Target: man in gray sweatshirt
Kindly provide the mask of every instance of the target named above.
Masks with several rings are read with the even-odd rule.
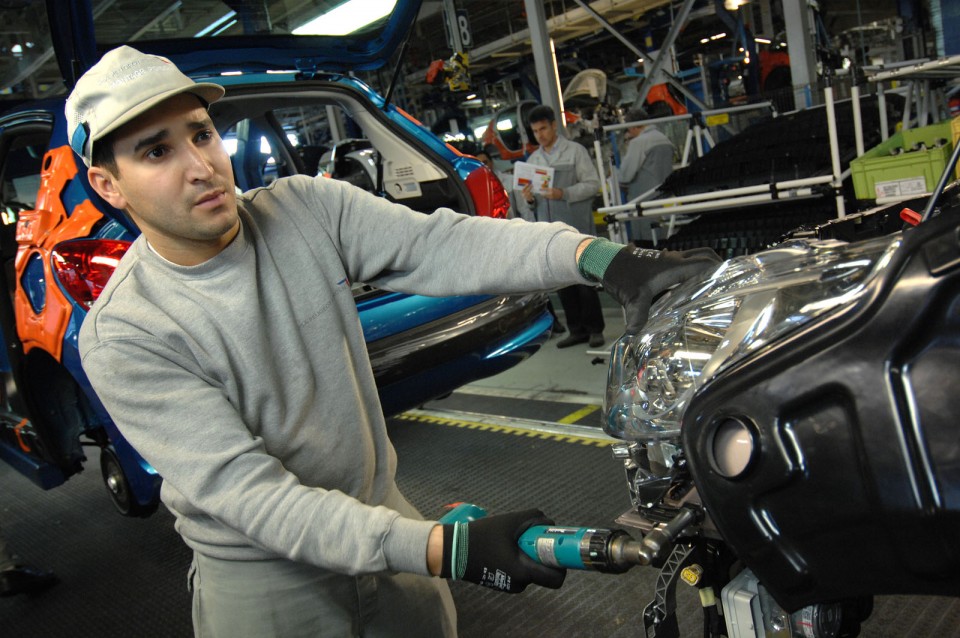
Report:
[[[639,252],[580,234],[567,225],[481,219],[442,209],[425,216],[334,180],[302,176],[278,180],[273,185],[236,196],[230,162],[205,107],[224,93],[219,85],[194,83],[167,60],[124,47],[109,52],[79,80],[66,105],[71,145],[87,166],[90,184],[110,205],[126,211],[142,231],[121,262],[82,326],[80,344],[84,370],[119,430],[164,479],[161,497],[176,518],[176,528],[195,555],[190,574],[197,636],[456,635],[455,611],[444,578],[461,579],[509,592],[521,591],[530,583],[559,588],[565,572],[530,561],[515,545],[523,529],[548,521],[538,510],[507,513],[453,526],[424,520],[396,489],[396,455],[390,443],[349,282],[364,281],[385,289],[429,295],[527,292],[598,280],[626,305],[630,327],[642,325],[652,296],[678,281],[699,275],[716,260],[683,254]]]

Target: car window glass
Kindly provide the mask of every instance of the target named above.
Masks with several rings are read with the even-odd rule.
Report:
[[[3,89],[0,99],[33,98],[44,95],[52,95],[64,90],[62,79],[53,54],[53,48],[46,8],[49,3],[36,1],[2,2],[3,34],[2,55],[0,65],[0,85]],[[1,104],[0,111],[6,110]]]
[[[268,185],[277,178],[301,172],[312,176],[321,174],[350,182],[368,191],[374,191],[377,154],[355,121],[339,105],[319,104],[280,108],[235,123],[221,133],[225,148],[233,163],[237,184],[242,189]]]
[[[339,105],[325,104],[321,105],[274,109],[273,115],[282,126],[291,144],[302,161],[306,174],[323,175],[348,182],[370,192],[375,190],[376,165],[379,159],[377,152],[356,121]]]
[[[521,143],[521,138],[516,115],[516,110],[512,108],[499,114],[496,124],[496,128],[505,147],[509,150],[516,150],[520,149]]]
[[[0,200],[5,208],[12,208],[16,210],[29,210],[35,207],[37,195],[40,185],[43,156],[47,149],[50,132],[30,132],[32,133],[14,136],[3,158],[2,177],[0,184]]]
[[[211,106],[210,113],[222,138],[233,167],[236,187],[243,192],[269,184],[279,178],[295,174],[320,175],[348,182],[368,192],[401,202],[418,211],[431,212],[441,207],[470,210],[461,198],[462,192],[450,183],[455,174],[445,172],[410,141],[403,131],[393,127],[380,113],[357,99],[338,90],[325,94],[318,92],[309,95],[271,94],[256,92],[235,95]]]
[[[277,131],[276,123],[267,117],[259,117],[252,119],[244,119],[230,127],[221,134],[225,150],[231,159],[237,184],[242,190],[269,185],[278,178],[293,175],[299,173],[296,163],[290,156],[288,148],[296,148],[299,144],[299,138],[294,131]],[[279,138],[280,134],[286,138],[286,143]]]
[[[333,148],[336,140],[343,136],[341,132],[346,116],[341,106],[326,104],[313,104],[274,109],[272,113],[287,134],[288,139],[303,162],[305,174],[316,175],[326,171],[325,156]]]

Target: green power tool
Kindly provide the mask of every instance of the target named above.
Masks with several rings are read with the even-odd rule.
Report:
[[[553,567],[614,573],[622,573],[636,565],[648,565],[660,558],[666,549],[670,548],[684,528],[696,521],[698,515],[695,510],[683,509],[675,518],[665,525],[654,529],[647,533],[642,540],[636,540],[624,531],[589,527],[530,526],[520,537],[518,543],[524,553],[538,563]],[[469,522],[487,515],[485,508],[469,503],[457,503],[440,519],[439,523]]]

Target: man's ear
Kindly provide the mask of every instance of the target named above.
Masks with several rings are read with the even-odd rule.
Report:
[[[116,183],[117,178],[107,170],[99,166],[95,166],[88,169],[88,181],[95,191],[108,203],[115,208],[121,210],[125,209],[126,205],[126,199],[122,194]]]

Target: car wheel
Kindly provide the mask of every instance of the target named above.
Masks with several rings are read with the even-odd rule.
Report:
[[[135,498],[116,452],[110,447],[101,448],[100,463],[102,476],[109,495],[117,510],[124,516],[137,517],[147,517],[154,513],[158,507],[159,503],[155,501],[147,505],[140,505]]]

